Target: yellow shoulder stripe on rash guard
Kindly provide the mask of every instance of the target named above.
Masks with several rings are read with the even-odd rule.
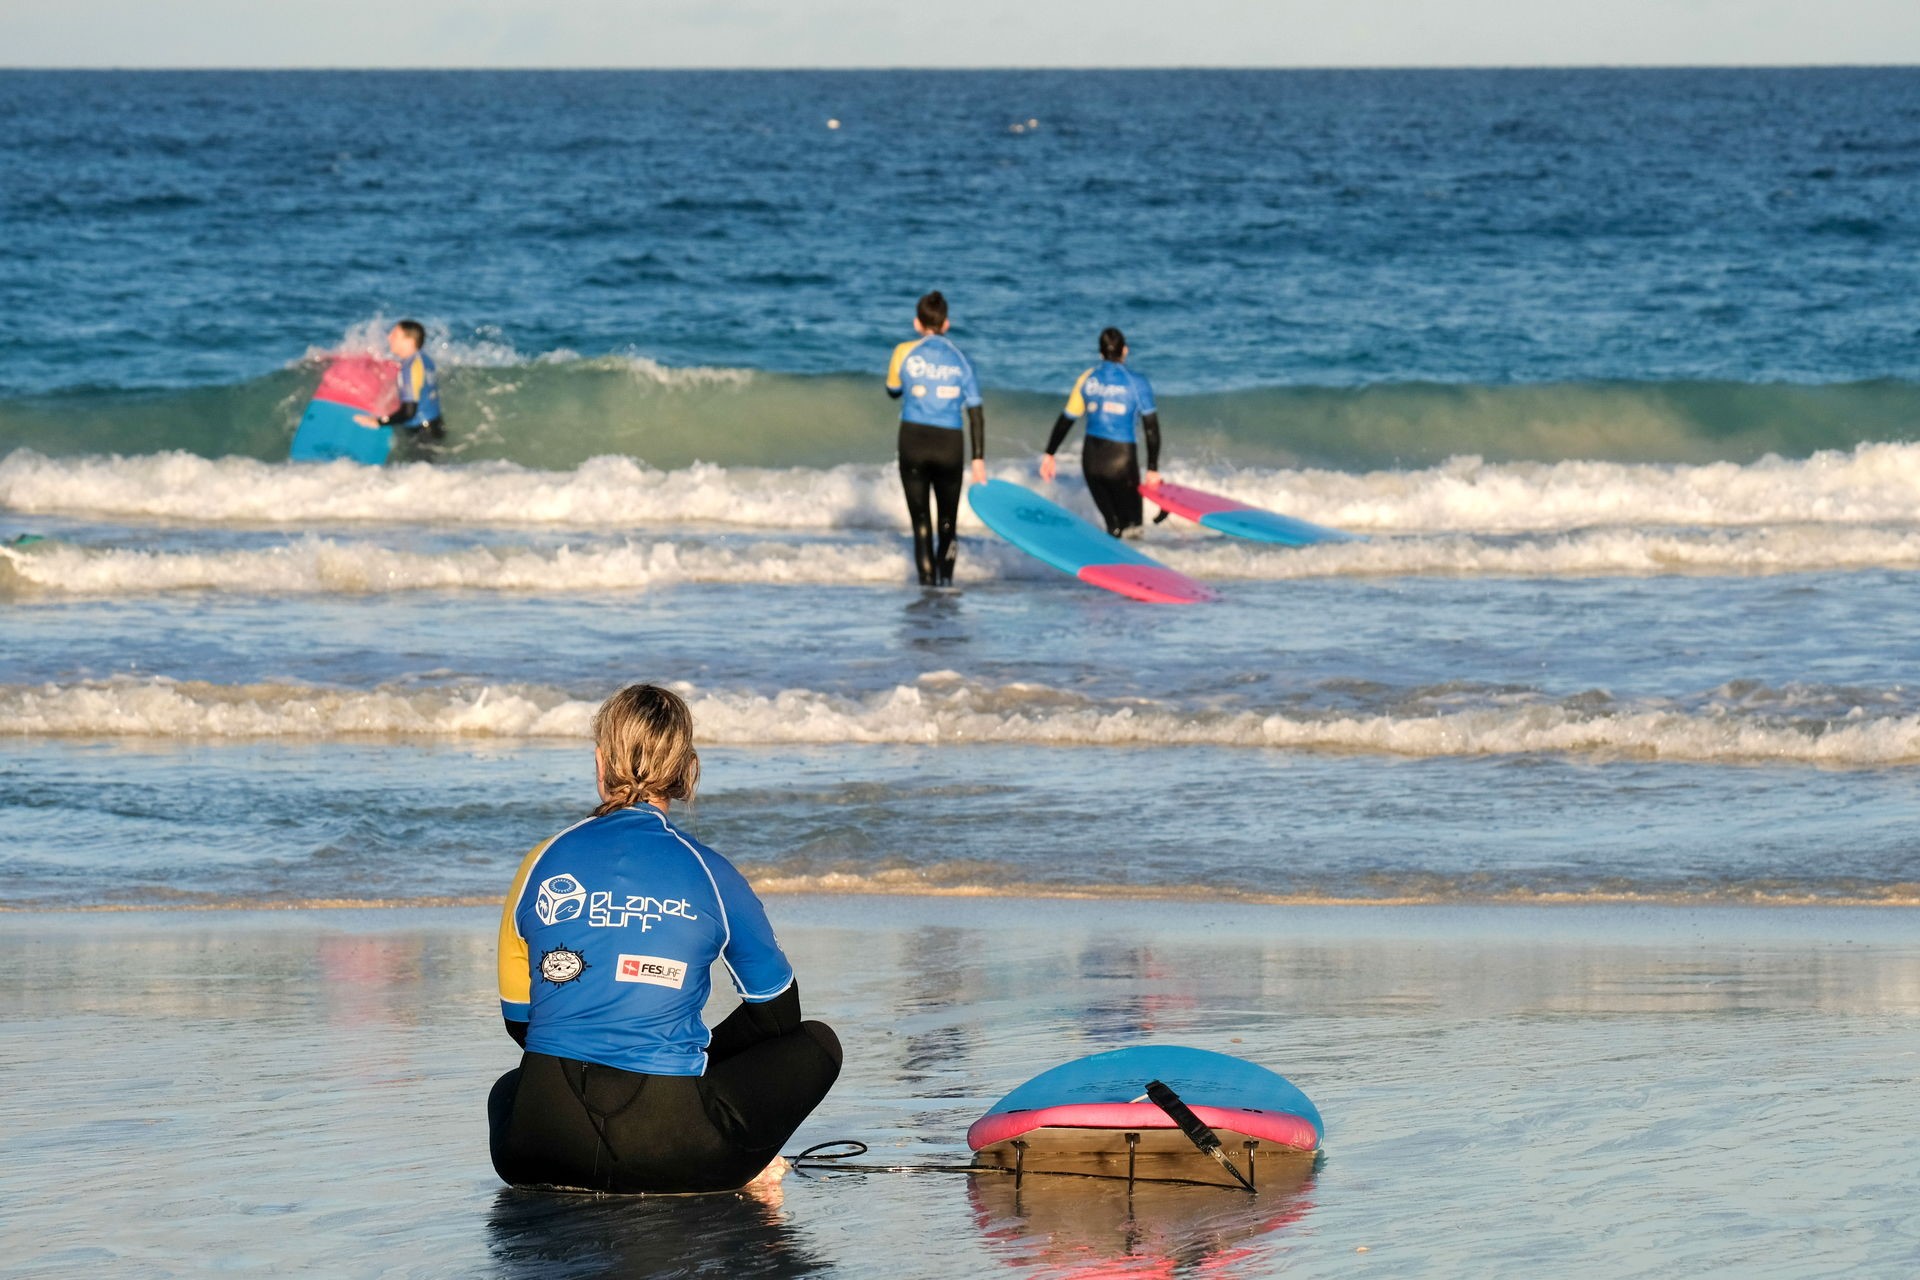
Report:
[[[902,367],[909,353],[920,344],[922,338],[899,343],[893,351],[885,384],[888,389],[898,389],[902,388],[901,373]]]
[[[424,386],[425,374],[425,366],[423,361],[416,357],[412,362],[410,368],[410,378],[413,392],[412,399],[414,403],[418,404]]]
[[[1066,416],[1076,418],[1081,416],[1086,412],[1082,390],[1084,383],[1094,370],[1090,368],[1081,374],[1075,382],[1066,406],[1064,412]]]
[[[530,1000],[531,986],[527,941],[519,933],[516,922],[517,910],[531,871],[538,860],[552,842],[550,837],[534,847],[525,857],[505,898],[499,930],[497,961],[499,996],[503,1002],[525,1004]]]

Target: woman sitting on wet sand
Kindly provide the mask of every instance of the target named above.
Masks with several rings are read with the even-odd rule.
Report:
[[[501,1178],[510,1184],[621,1192],[679,1193],[728,1191],[785,1173],[777,1150],[824,1097],[840,1071],[841,1048],[831,1028],[802,1018],[795,977],[754,892],[729,862],[676,828],[666,817],[671,802],[691,800],[700,774],[689,709],[680,697],[654,685],[632,685],[606,700],[593,721],[600,805],[592,815],[529,852],[505,900],[499,935],[499,989],[508,1032],[526,1049],[520,1066],[497,1081],[489,1100],[492,1160]],[[722,959],[744,1002],[710,1032],[702,1018],[714,960]]]

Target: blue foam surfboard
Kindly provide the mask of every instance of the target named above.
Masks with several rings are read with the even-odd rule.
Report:
[[[377,467],[386,461],[391,450],[393,429],[389,427],[370,428],[359,425],[353,418],[365,410],[315,399],[308,405],[296,432],[289,456],[292,461],[330,461],[342,458]]]
[[[1177,1128],[1171,1118],[1145,1097],[1148,1081],[1164,1082],[1208,1125],[1293,1150],[1317,1150],[1325,1128],[1317,1108],[1298,1087],[1277,1073],[1238,1057],[1182,1046],[1139,1046],[1092,1055],[1044,1071],[995,1103],[969,1130],[969,1144],[976,1152],[1018,1139],[1033,1143],[1046,1130],[1055,1149],[1109,1150],[1124,1133],[1165,1132]]]
[[[331,361],[298,426],[288,454],[291,461],[330,461],[343,458],[375,467],[386,462],[392,447],[392,427],[365,427],[354,421],[357,415],[383,416],[398,399],[393,384],[396,366],[371,356],[342,356]]]
[[[1208,587],[1151,559],[1062,507],[1023,486],[1006,481],[992,480],[971,486],[967,494],[973,510],[988,527],[1027,554],[1079,579],[1135,599],[1158,603],[1200,603],[1218,598]]]

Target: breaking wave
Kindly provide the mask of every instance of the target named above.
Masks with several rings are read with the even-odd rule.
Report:
[[[1593,691],[1570,697],[1490,687],[1375,691],[1362,708],[1341,705],[1235,710],[1079,695],[1036,684],[981,685],[941,672],[917,682],[859,695],[797,689],[768,694],[685,689],[705,742],[728,745],[1021,743],[1054,747],[1195,745],[1439,757],[1530,754],[1595,755],[1689,763],[1762,763],[1862,767],[1920,763],[1920,709],[1904,691],[1798,686],[1775,688],[1741,681],[1686,699],[1619,700]],[[596,703],[550,686],[506,685],[341,689],[289,684],[232,685],[126,678],[99,682],[0,687],[0,732],[12,735],[211,739],[382,737],[584,739]]]
[[[895,468],[882,464],[773,468],[698,464],[668,471],[625,457],[598,457],[567,471],[531,470],[509,462],[367,468],[348,463],[292,465],[173,452],[131,457],[56,458],[20,449],[0,459],[0,507],[21,514],[59,514],[272,526],[373,522],[492,526],[559,526],[611,531],[665,525],[708,524],[790,530],[905,528]],[[1920,444],[1869,444],[1797,460],[1769,457],[1748,464],[1500,463],[1465,457],[1420,470],[1351,472],[1281,468],[1180,466],[1169,477],[1323,524],[1366,533],[1443,532],[1518,534],[1606,527],[1912,524],[1920,513]],[[1001,462],[993,469],[1001,478],[1035,483],[1026,463]],[[1078,479],[1060,485],[1068,501],[1086,505]],[[1156,539],[1195,531],[1173,521],[1155,528]],[[970,511],[962,511],[963,528],[980,530]]]
[[[89,548],[50,542],[19,549],[0,546],[0,597],[110,597],[188,591],[258,594],[356,594],[465,590],[534,595],[645,591],[695,582],[790,586],[903,585],[913,577],[898,538],[854,535],[834,540],[628,540],[551,548],[468,546],[436,552],[407,550],[364,541],[308,536],[278,546],[209,550]],[[1608,528],[1546,537],[1410,536],[1293,550],[1195,536],[1153,548],[1172,567],[1203,579],[1252,581],[1374,576],[1577,577],[1777,573],[1920,568],[1920,528],[1794,526],[1773,529],[1647,532]],[[1052,571],[1004,543],[983,538],[970,545],[956,576],[961,584],[1052,578]]]
[[[1391,383],[1366,386],[1270,386],[1160,396],[1173,456],[1184,461],[1360,470],[1427,467],[1459,455],[1505,462],[1592,459],[1634,463],[1699,464],[1849,450],[1864,442],[1907,439],[1920,419],[1920,384],[1889,380],[1836,384],[1626,381],[1522,384]],[[636,350],[592,354],[563,349],[528,355],[486,333],[457,340],[439,330],[428,344],[440,367],[452,456],[468,461],[508,461],[532,469],[569,470],[596,456],[621,453],[667,469],[694,464],[824,467],[885,457],[893,444],[894,406],[878,391],[879,369],[807,375],[741,368],[675,367]],[[80,388],[0,401],[0,450],[26,448],[62,456],[179,452],[281,461],[326,358],[337,352],[380,352],[389,321],[377,315],[351,327],[338,341],[281,369],[240,384],[161,389]],[[1057,388],[995,388],[987,370],[990,439],[995,454],[1030,453],[1042,440],[1075,369],[1069,360]]]

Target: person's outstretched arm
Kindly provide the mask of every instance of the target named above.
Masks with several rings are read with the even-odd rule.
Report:
[[[1143,376],[1134,373],[1133,378],[1136,385],[1142,432],[1145,437],[1147,460],[1145,480],[1149,487],[1157,485],[1161,442],[1160,424],[1157,415],[1157,406],[1150,382]]]
[[[377,426],[390,426],[411,421],[418,412],[418,401],[403,401],[393,413],[375,419]]]
[[[970,362],[962,356],[963,371],[962,392],[967,413],[972,457],[972,477],[975,483],[983,483],[986,479],[985,460],[985,422],[983,401],[976,375]]]
[[[1074,417],[1064,412],[1058,416],[1053,426],[1044,453],[1049,456],[1054,455],[1065,440],[1075,421]]]
[[[1054,424],[1040,464],[1040,473],[1043,480],[1051,483],[1056,473],[1055,453],[1064,442],[1076,419],[1086,412],[1083,390],[1084,385],[1093,370],[1088,368],[1076,379],[1065,407]]]

